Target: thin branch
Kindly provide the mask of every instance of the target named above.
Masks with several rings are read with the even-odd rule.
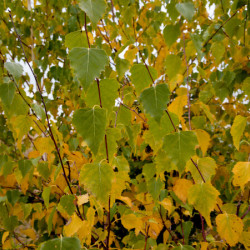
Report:
[[[144,246],[144,250],[146,250],[147,246],[147,241],[149,237],[149,235],[148,234],[150,225],[146,226],[148,225],[145,225],[146,229],[145,242]]]
[[[204,220],[200,212],[199,211],[201,221],[202,231],[203,240],[206,242],[207,242],[206,237],[206,235],[204,227]]]
[[[125,104],[121,102],[120,103],[121,105],[133,112],[145,122],[147,121],[138,113],[133,109],[132,109],[128,106]]]
[[[245,48],[246,40],[246,34],[247,30],[246,32],[246,26],[248,15],[248,11],[247,9],[244,23],[244,33],[243,40],[244,46]],[[247,6],[249,6],[249,0],[247,2]]]
[[[250,212],[250,204],[248,208],[246,211],[241,217],[241,219],[244,219],[246,215]]]
[[[84,26],[87,39],[88,45],[89,49],[90,47],[90,43],[87,29],[87,16],[85,11],[85,21]]]
[[[111,0],[111,9],[113,22],[115,22],[115,18],[114,7],[113,1]]]
[[[220,0],[221,4],[221,7],[224,15],[224,9],[222,0]]]
[[[168,111],[169,110],[165,110],[165,111],[167,114],[173,127],[175,131],[176,133],[177,131],[177,129],[173,122],[173,121]]]
[[[210,42],[209,41],[213,39],[213,38],[220,30],[221,28],[222,30],[223,26],[235,16],[239,10],[238,9],[235,13],[222,24],[220,26],[207,40],[207,41],[204,43],[203,48],[207,46],[206,45]]]
[[[25,52],[23,47],[21,39],[16,29],[11,13],[11,11],[9,11],[9,15],[13,26],[19,41],[21,47],[25,58],[25,60],[33,75],[41,98],[42,104],[43,104],[47,122],[48,127],[49,131],[50,138],[51,138],[53,142],[59,158],[59,161],[61,165],[63,172],[64,178],[71,193],[72,195],[73,193],[69,181],[66,175],[66,173],[62,159],[59,148],[57,144],[54,136],[52,130],[49,119],[48,114],[47,108],[43,97],[41,89],[39,85],[37,77],[32,68],[28,60]],[[82,221],[83,219],[80,213],[78,205],[76,205],[77,212]]]

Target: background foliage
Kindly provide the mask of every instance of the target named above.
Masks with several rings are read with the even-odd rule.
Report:
[[[250,170],[249,159],[249,96],[250,90],[249,65],[249,2],[245,0],[205,0],[201,1],[151,0],[36,0],[32,3],[28,0],[1,0],[0,5],[0,70],[1,74],[0,85],[0,232],[2,249],[26,248],[57,249],[103,248],[108,249],[237,249],[250,248],[249,191]]]

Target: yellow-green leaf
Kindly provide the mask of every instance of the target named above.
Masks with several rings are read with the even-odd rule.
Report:
[[[242,136],[247,122],[247,118],[240,115],[236,116],[235,118],[230,132],[233,138],[234,145],[239,151],[239,145],[241,136]]]
[[[214,210],[216,203],[217,198],[219,194],[219,192],[209,183],[202,183],[200,184],[196,184],[192,186],[189,190],[188,195],[188,202],[192,205],[193,205],[195,209],[199,211],[205,219],[209,227],[212,227],[210,217],[210,212]]]

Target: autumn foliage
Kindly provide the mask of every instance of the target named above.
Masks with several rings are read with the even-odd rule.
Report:
[[[200,1],[182,0],[0,0],[0,218],[0,249],[7,249],[122,249],[151,249],[155,250],[176,249],[250,249],[250,189],[249,100],[250,88],[249,65],[249,0],[206,0]]]

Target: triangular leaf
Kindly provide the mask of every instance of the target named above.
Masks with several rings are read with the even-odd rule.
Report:
[[[172,159],[172,160],[177,166],[180,172],[183,172],[184,169],[187,161],[189,160],[191,156],[195,155],[195,147],[198,143],[197,138],[194,132],[190,131],[179,131],[181,132],[176,132],[165,136],[164,139],[164,143],[163,148],[167,154],[168,157]]]
[[[97,154],[99,147],[99,146],[101,142],[104,138],[106,122],[106,112],[105,110],[98,107],[93,107],[92,109],[88,108],[76,110],[74,114],[72,122],[76,128],[77,132],[81,135],[86,142],[87,144],[94,154]]]
[[[183,3],[179,3],[175,5],[176,8],[179,13],[185,18],[189,21],[191,21],[195,13],[195,9],[193,3],[191,2],[187,2]]]
[[[108,62],[108,58],[104,50],[94,48],[88,49],[90,48],[73,48],[69,53],[68,57],[71,62],[71,66],[75,71],[76,75],[81,83],[82,83],[85,89],[86,90],[87,90],[89,86],[94,79],[100,75],[101,71],[103,71],[105,66]]]
[[[141,101],[146,112],[150,114],[157,122],[160,122],[161,117],[163,116],[163,112],[166,108],[167,105],[169,101],[170,92],[167,85],[165,84],[159,84],[154,87],[151,87],[146,89],[141,93],[140,98]]]
[[[70,33],[65,36],[65,46],[69,48],[70,50],[76,47],[88,47],[88,41],[87,43],[86,33],[83,31],[79,30]]]
[[[233,185],[236,186],[240,186],[242,190],[244,190],[244,186],[250,181],[250,162],[237,162],[232,171],[234,174],[233,181]]]

